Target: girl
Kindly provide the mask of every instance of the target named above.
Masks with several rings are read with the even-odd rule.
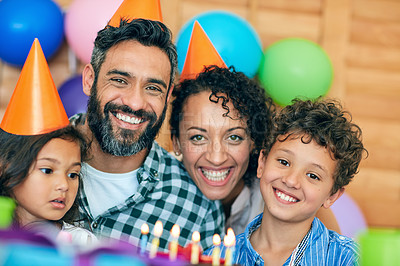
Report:
[[[85,245],[96,240],[94,235],[85,229],[76,227],[70,224],[78,213],[76,198],[79,187],[81,160],[86,159],[87,145],[85,140],[81,134],[70,125],[61,129],[44,134],[36,135],[16,135],[0,130],[0,195],[13,198],[17,204],[15,211],[13,228],[31,229],[38,226],[43,226],[44,222],[49,221],[53,226],[46,226],[44,234],[50,235],[51,229],[57,228],[62,231],[69,232],[72,238],[72,243]]]

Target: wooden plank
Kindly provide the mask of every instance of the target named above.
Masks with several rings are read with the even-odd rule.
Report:
[[[400,210],[399,206],[400,202],[400,171],[394,171],[381,169],[363,168],[350,184],[348,186],[346,190],[358,204],[366,218],[367,222],[369,226],[400,227]]]
[[[255,29],[261,38],[264,48],[268,47],[271,44],[283,38],[296,37],[304,38],[312,41],[317,42],[320,34],[321,19],[319,16],[311,14],[288,12],[284,10],[274,10],[262,9],[258,12],[257,19],[257,25],[255,25]]]
[[[386,49],[388,47],[395,48],[399,49],[400,45],[400,22],[382,21],[371,20],[357,19],[353,19],[351,27],[351,42],[363,44],[375,45],[379,45],[382,49]],[[365,34],[367,30],[368,34]]]
[[[400,2],[396,0],[353,0],[354,17],[359,18],[367,19],[377,21],[395,21],[400,22]]]
[[[348,46],[348,40],[350,24],[350,15],[351,9],[350,0],[328,0],[324,2],[323,9],[323,15],[321,37],[322,46],[329,56],[333,65],[334,73],[334,80],[329,92],[329,96],[344,98],[346,91],[345,83],[346,63],[345,59]]]
[[[379,45],[372,45],[356,43],[352,43],[349,47],[347,54],[347,61],[348,65],[353,67],[368,68],[379,69],[383,70],[400,71],[400,49],[397,47],[383,47]]]
[[[310,0],[295,0],[297,1],[289,0],[267,0],[269,1],[262,0],[258,0],[260,9],[261,8],[266,8],[270,10],[277,9],[277,10],[281,10],[292,11],[296,13],[311,13],[320,16],[321,14],[322,5],[323,1],[319,0],[320,1]]]
[[[381,99],[385,100],[387,98],[396,99],[400,101],[400,76],[398,71],[390,71],[378,69],[370,69],[354,67],[347,67],[346,84],[348,93],[359,94],[363,94],[380,97],[387,97]]]

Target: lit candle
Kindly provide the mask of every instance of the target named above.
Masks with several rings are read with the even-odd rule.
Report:
[[[199,257],[200,249],[199,244],[200,238],[200,234],[198,231],[194,231],[196,232],[193,232],[192,237],[191,256],[190,263],[193,264],[198,264],[199,262]]]
[[[141,231],[140,248],[140,254],[144,254],[145,253],[148,240],[149,227],[145,222],[141,227]]]
[[[233,265],[232,264],[234,250],[235,240],[235,236],[233,231],[230,227],[227,231],[227,233],[224,237],[224,244],[226,248],[225,257],[225,264],[223,265],[229,266]]]
[[[175,261],[177,257],[178,245],[178,238],[180,234],[180,229],[179,225],[176,224],[175,223],[170,232],[172,239],[170,243],[170,248],[169,257],[171,261]]]
[[[218,234],[214,234],[213,239],[213,245],[215,246],[212,252],[212,265],[215,266],[219,266],[220,264],[220,249],[221,239],[219,235]]]
[[[156,256],[159,245],[159,239],[162,234],[163,230],[163,226],[161,221],[157,221],[153,230],[154,238],[153,238],[150,252],[149,257],[151,258],[155,258]]]

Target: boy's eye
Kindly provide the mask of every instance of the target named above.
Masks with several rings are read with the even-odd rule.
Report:
[[[278,162],[283,165],[285,166],[289,166],[289,164],[286,160],[282,159],[278,159]]]
[[[70,179],[75,179],[80,177],[80,174],[78,173],[71,173],[67,175],[69,176],[68,177],[72,178]]]
[[[307,176],[308,176],[312,179],[316,180],[320,180],[320,178],[316,175],[312,173],[308,173]]]
[[[45,174],[52,174],[53,172],[53,170],[49,168],[40,168],[39,170]]]

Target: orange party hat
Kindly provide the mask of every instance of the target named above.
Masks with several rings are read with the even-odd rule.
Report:
[[[191,37],[189,44],[188,50],[185,61],[182,71],[180,80],[195,78],[199,73],[203,71],[204,66],[215,65],[222,67],[227,67],[225,63],[217,51],[205,32],[197,21],[195,21],[194,24]]]
[[[135,18],[141,18],[145,19],[158,21],[162,22],[162,16],[161,9],[160,0],[124,0],[111,19],[108,24],[109,25],[115,27],[119,27],[121,19],[126,19],[130,21]]]
[[[64,127],[68,125],[69,121],[50,72],[49,68],[38,39],[35,39],[21,72],[18,82],[8,105],[1,123],[0,128],[9,133],[19,135],[35,135],[47,133]]]

